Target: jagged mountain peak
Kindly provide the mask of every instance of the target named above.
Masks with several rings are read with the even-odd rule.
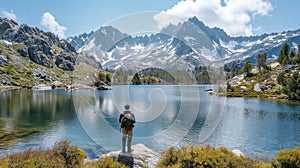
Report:
[[[76,51],[84,45],[85,45],[85,43],[89,40],[90,36],[95,32],[93,31],[89,32],[91,33],[84,33],[77,36],[69,37],[68,36],[67,40],[76,50]]]
[[[274,59],[278,53],[282,44],[286,42],[291,45],[300,43],[300,30],[258,35],[254,36],[247,36],[233,37],[227,34],[223,29],[216,27],[211,28],[197,18],[197,17],[193,17],[177,25],[170,24],[162,29],[160,33],[143,36],[131,36],[121,32],[115,28],[109,26],[98,29],[90,38],[88,43],[83,46],[81,52],[85,53],[89,56],[93,56],[105,67],[114,68],[125,65],[130,63],[135,64],[139,64],[137,61],[146,61],[154,66],[157,64],[157,60],[161,59],[165,64],[169,64],[172,59],[181,58],[189,64],[188,67],[213,64],[214,62],[223,63],[230,62],[234,60],[239,60],[241,61],[250,60],[255,64],[255,56],[262,52],[266,52],[269,59]],[[140,66],[146,64],[140,63]]]
[[[92,42],[96,46],[100,46],[100,48],[104,51],[106,51],[112,47],[115,43],[124,38],[128,35],[119,31],[119,30],[111,26],[101,26],[99,29],[92,34],[88,42],[86,43],[88,44]]]
[[[194,24],[202,30],[205,30],[210,28],[208,27],[204,24],[205,23],[201,21],[195,16],[193,17],[189,19],[188,18],[188,22],[190,22]]]

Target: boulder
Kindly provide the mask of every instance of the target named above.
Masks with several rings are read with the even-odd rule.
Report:
[[[20,84],[16,82],[13,82],[12,80],[11,85],[14,86],[20,86]]]
[[[275,63],[271,63],[270,65],[272,69],[277,67],[281,65],[280,64],[279,62],[273,62]]]
[[[3,39],[10,40],[15,37],[16,33],[15,30],[16,25],[17,27],[17,22],[16,24],[13,20],[9,20],[5,18],[0,18],[0,38]]]
[[[237,156],[242,157],[240,156],[245,157],[244,153],[237,149],[232,150],[232,152]]]
[[[131,153],[124,153],[120,152],[117,159],[118,161],[119,162],[124,164],[131,168],[134,166],[134,161],[133,154]]]
[[[9,58],[6,56],[0,54],[0,64],[7,64],[9,62]]]
[[[20,55],[24,57],[28,57],[29,56],[28,52],[28,48],[26,47],[20,47],[20,49],[19,47],[17,51],[21,54]]]
[[[47,67],[51,68],[53,67],[49,57],[46,56],[48,55],[46,55],[40,50],[40,46],[36,45],[29,47],[28,50],[29,58],[36,63]]]
[[[151,149],[147,148],[145,145],[141,144],[137,144],[132,146],[133,151],[130,153],[126,153],[128,152],[123,153],[120,151],[114,151],[100,156],[103,157],[110,156],[125,164],[130,167],[137,168],[154,168],[157,163],[159,160],[159,158],[160,154],[156,152]]]
[[[247,87],[245,86],[240,86],[241,89],[246,90],[247,90]]]
[[[10,24],[6,22],[2,22],[0,25],[0,34],[4,34],[8,29],[12,28]]]
[[[64,52],[57,57],[55,62],[56,66],[64,70],[74,70],[74,66],[76,61],[76,55],[69,54],[69,53]]]
[[[262,90],[259,83],[256,83],[254,87],[254,91],[258,92],[262,92]]]

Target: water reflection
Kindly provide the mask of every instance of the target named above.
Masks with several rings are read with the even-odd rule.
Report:
[[[21,90],[19,91],[4,91],[0,92],[0,126],[0,147],[4,147],[8,146],[13,145],[18,142],[25,142],[29,139],[37,136],[41,134],[47,130],[52,129],[53,123],[60,121],[68,122],[77,116],[74,112],[73,101],[70,96],[62,91],[35,91]]]

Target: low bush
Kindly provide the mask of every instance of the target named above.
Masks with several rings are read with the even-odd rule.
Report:
[[[276,156],[272,161],[272,166],[276,168],[300,168],[300,147],[295,148],[297,149],[287,150],[280,150]]]
[[[86,153],[78,148],[79,147],[71,146],[69,141],[63,141],[57,144],[53,149],[53,151],[56,157],[57,157],[64,161],[64,165],[67,167],[76,167],[82,165],[83,162],[86,157]]]
[[[245,167],[249,168],[254,167],[268,167],[268,164],[260,161],[256,161],[245,157],[241,157],[237,156],[226,148],[224,147],[215,148],[208,145],[206,146],[195,147],[191,145],[187,147],[183,147],[176,149],[173,147],[169,148],[166,152],[162,154],[161,159],[156,167],[161,168],[167,168],[165,167],[174,168],[184,168],[203,167],[207,168],[218,167],[223,168],[232,167],[230,168],[239,167]]]
[[[102,158],[98,161],[86,162],[83,167],[86,168],[126,168],[126,166],[124,164],[117,162],[114,158],[110,157],[104,157]]]
[[[0,160],[0,167],[9,167],[13,168],[16,167],[34,167],[47,167],[68,168],[81,167],[83,164],[84,158],[86,157],[86,153],[78,148],[74,146],[70,146],[70,142],[68,141],[63,141],[59,143],[52,149],[46,150],[34,150],[30,149],[18,154],[13,154],[4,158]]]

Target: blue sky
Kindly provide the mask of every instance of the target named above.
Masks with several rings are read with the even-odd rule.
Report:
[[[290,30],[300,29],[300,23],[298,17],[298,12],[300,4],[300,0],[189,0],[185,1],[175,0],[100,0],[89,0],[85,1],[73,0],[0,0],[0,17],[9,17],[15,20],[20,24],[25,23],[31,26],[38,27],[46,31],[51,31],[57,34],[62,38],[96,30],[101,26],[117,18],[134,13],[148,11],[155,11],[170,14],[185,19],[194,15],[203,20],[209,27],[221,27],[228,33],[234,36],[243,35],[253,35],[265,33],[278,32]],[[166,22],[158,17],[163,25],[168,24],[173,21]]]

